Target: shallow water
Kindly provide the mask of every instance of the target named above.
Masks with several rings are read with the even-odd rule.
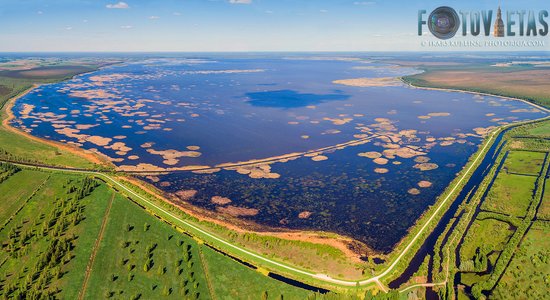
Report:
[[[364,77],[390,77],[413,73],[412,69],[354,60],[293,58],[288,60],[281,57],[260,58],[217,57],[196,59],[169,58],[144,60],[111,67],[64,82],[40,87],[18,101],[14,109],[17,119],[14,124],[38,136],[74,143],[86,149],[94,149],[110,157],[116,165],[125,167],[141,164],[142,168],[179,169],[189,165],[214,167],[219,164],[241,162],[297,153],[291,160],[279,159],[259,167],[241,167],[205,174],[182,172],[147,178],[159,187],[199,206],[251,220],[265,225],[330,231],[353,237],[380,251],[388,251],[405,235],[407,230],[452,180],[482,140],[483,128],[516,121],[543,117],[543,113],[522,102],[460,93],[415,89],[405,86],[359,87],[334,84],[334,80]],[[331,146],[329,151],[304,156],[303,152]],[[333,146],[351,141],[362,141],[339,147]],[[366,151],[379,153],[358,156]]]

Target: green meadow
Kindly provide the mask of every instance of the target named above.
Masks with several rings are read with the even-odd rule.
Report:
[[[68,299],[260,299],[267,296],[278,300],[281,295],[286,299],[304,299],[310,296],[315,297],[313,293],[268,277],[264,271],[251,269],[230,257],[215,251],[152,215],[99,180],[84,176],[22,169],[9,164],[0,164],[0,175],[11,173],[0,182],[0,190],[5,196],[0,203],[2,226],[0,230],[1,251],[0,256],[0,296],[4,298],[33,298],[48,297]]]

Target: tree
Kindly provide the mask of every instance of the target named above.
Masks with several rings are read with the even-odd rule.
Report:
[[[166,285],[163,289],[162,295],[167,296],[169,296],[171,293],[171,288],[170,288],[167,286]]]
[[[149,271],[151,267],[151,262],[150,264],[151,260],[149,258],[148,261],[145,263],[143,268],[145,272],[148,272]]]

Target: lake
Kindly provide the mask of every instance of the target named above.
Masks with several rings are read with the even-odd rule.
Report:
[[[464,93],[417,89],[401,84],[395,77],[412,74],[418,71],[364,58],[296,55],[291,56],[277,55],[258,57],[205,55],[191,58],[175,57],[133,59],[123,64],[112,66],[59,83],[41,86],[18,100],[14,108],[14,125],[37,136],[68,143],[103,154],[123,171],[167,172],[162,175],[144,175],[143,179],[193,205],[216,212],[220,217],[238,218],[269,227],[335,232],[355,239],[380,252],[390,251],[461,169],[491,128],[507,123],[543,117],[545,113],[523,102]]]

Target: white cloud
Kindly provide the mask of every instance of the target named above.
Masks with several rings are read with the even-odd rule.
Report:
[[[38,16],[39,15],[42,15],[43,13],[43,11],[37,11]]]
[[[150,16],[149,19],[152,20],[156,20],[161,18],[158,16]]]
[[[252,0],[229,0],[229,3],[234,4],[251,4],[252,2]]]
[[[269,10],[266,10],[265,13],[269,14],[273,14],[273,11]]]
[[[123,1],[113,4],[108,4],[107,3],[106,8],[113,9],[128,9],[129,7],[129,5],[125,2],[121,2]]]
[[[173,12],[173,15],[176,16],[181,16],[181,13],[179,12]]]
[[[377,3],[374,1],[357,1],[352,4],[357,5],[373,5]]]
[[[322,13],[326,13],[329,11],[325,9],[321,9],[320,12]]]
[[[130,29],[134,27],[130,25],[129,25],[124,25],[119,27],[122,29]]]
[[[70,26],[66,26],[65,29],[67,30],[71,30],[74,28]]]

